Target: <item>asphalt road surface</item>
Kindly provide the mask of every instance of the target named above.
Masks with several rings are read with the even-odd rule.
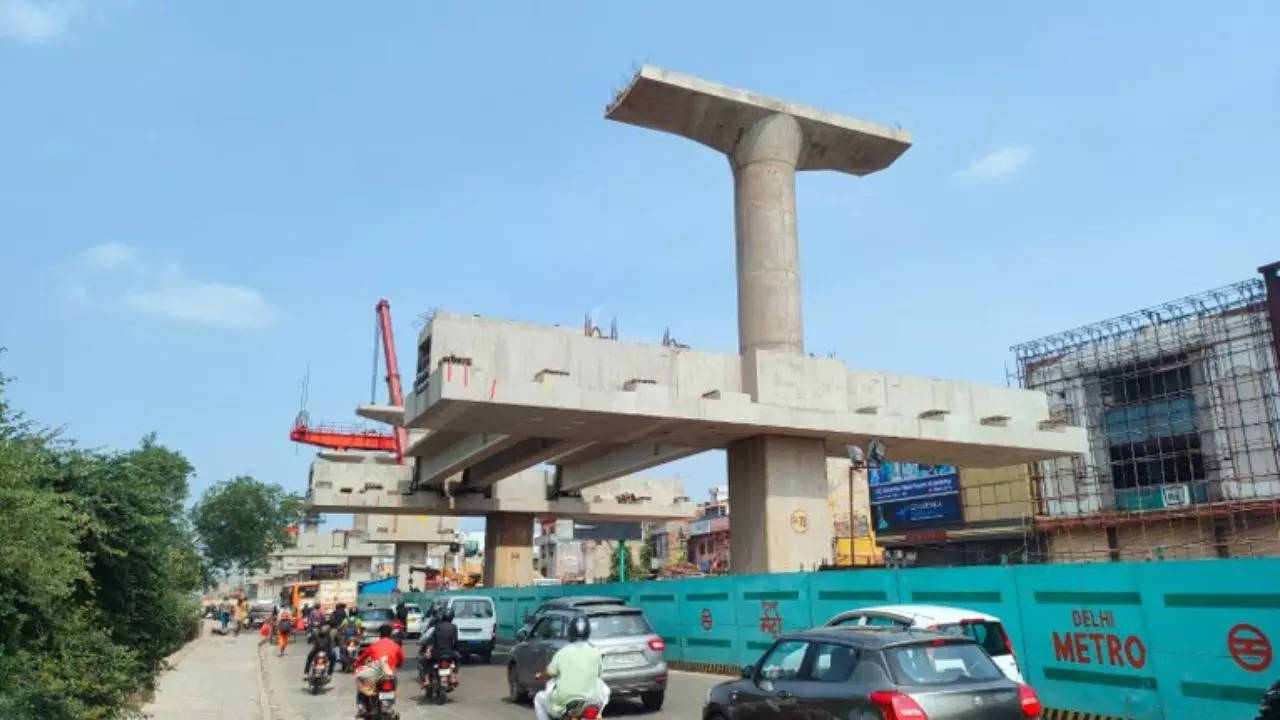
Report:
[[[425,720],[432,717],[447,720],[493,719],[498,720],[530,720],[535,716],[530,703],[515,704],[508,699],[505,672],[507,656],[497,652],[489,665],[480,665],[473,661],[462,666],[460,686],[443,706],[432,705],[419,697],[416,662],[417,644],[411,641],[405,644],[407,661],[398,674],[398,708],[404,720]],[[263,655],[267,686],[275,720],[336,720],[354,718],[355,686],[351,675],[335,672],[332,683],[320,695],[311,695],[302,680],[302,669],[308,645],[290,646],[284,658],[277,657],[274,647]],[[635,702],[624,700],[611,704],[605,711],[605,718],[631,718],[649,720],[699,719],[707,691],[725,678],[709,675],[671,671],[663,710],[648,714]]]

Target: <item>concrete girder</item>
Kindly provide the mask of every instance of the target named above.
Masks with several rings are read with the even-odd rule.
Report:
[[[404,410],[403,406],[379,404],[362,404],[357,407],[356,414],[364,418],[396,427],[404,426]]]
[[[465,470],[460,484],[453,490],[453,494],[486,490],[498,481],[542,463],[553,463],[566,456],[580,451],[594,443],[588,442],[546,438],[526,438],[476,463]]]
[[[461,472],[470,466],[511,447],[519,442],[521,438],[510,435],[491,433],[460,433],[438,432],[428,435],[425,441],[415,447],[414,453],[417,458],[415,471],[419,487],[440,485],[446,478]]]
[[[616,447],[608,452],[577,464],[557,467],[554,489],[557,494],[571,494],[594,485],[699,453],[704,449],[677,445],[651,444],[636,444]]]

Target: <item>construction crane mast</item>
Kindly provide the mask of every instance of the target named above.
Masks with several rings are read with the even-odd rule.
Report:
[[[396,425],[391,433],[354,426],[341,426],[333,424],[310,425],[308,412],[304,409],[298,414],[290,433],[290,439],[294,442],[343,451],[368,451],[393,453],[398,464],[404,464],[404,453],[407,442],[407,430],[401,425]],[[387,370],[386,379],[389,405],[403,409],[403,397],[391,319],[389,302],[381,298],[375,307],[377,321],[376,332],[380,340]],[[374,364],[375,377],[377,372],[377,359],[375,353]]]
[[[404,404],[391,318],[389,302],[380,298],[375,308],[387,372],[386,378],[389,404],[403,409]],[[407,441],[407,432],[402,424],[394,427],[395,451],[397,463],[402,464]]]

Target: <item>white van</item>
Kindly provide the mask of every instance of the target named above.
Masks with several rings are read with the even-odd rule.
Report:
[[[1000,618],[992,615],[962,608],[928,605],[903,604],[861,608],[841,613],[827,621],[826,626],[881,626],[925,629],[968,636],[983,647],[1007,678],[1018,683],[1023,682],[1009,637]]]
[[[459,633],[458,648],[462,657],[479,656],[486,664],[490,662],[497,636],[497,623],[495,603],[491,597],[483,596],[458,596],[447,599],[449,608],[453,611],[454,621]]]

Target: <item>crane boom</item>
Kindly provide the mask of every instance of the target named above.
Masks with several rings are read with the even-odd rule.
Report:
[[[404,403],[390,312],[389,301],[380,298],[376,306],[376,311],[387,371],[388,401],[393,406],[403,408]],[[398,465],[403,463],[407,440],[407,431],[401,424],[394,427],[395,452]]]

